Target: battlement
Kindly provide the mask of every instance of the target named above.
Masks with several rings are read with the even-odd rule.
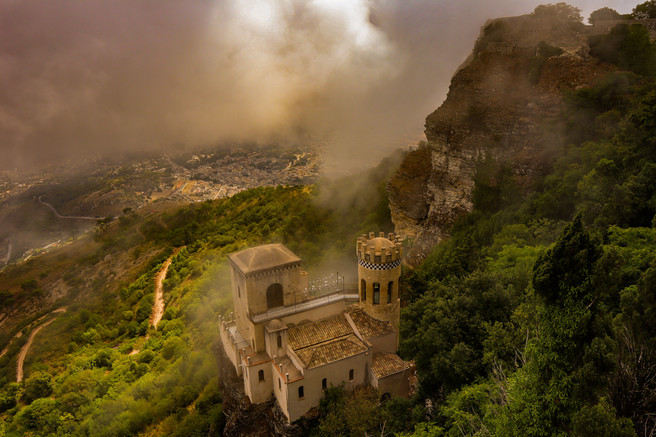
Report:
[[[383,264],[396,262],[400,262],[402,255],[402,250],[400,240],[394,233],[390,233],[385,236],[385,233],[381,232],[377,236],[373,231],[368,234],[364,234],[357,238],[356,251],[359,261],[376,264]]]

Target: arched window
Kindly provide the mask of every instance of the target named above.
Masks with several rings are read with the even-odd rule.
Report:
[[[388,304],[392,302],[393,285],[393,281],[391,281],[388,283],[387,292],[387,302]]]
[[[354,379],[354,369],[350,369],[349,372],[349,381],[353,381]]]
[[[282,347],[282,338],[280,334],[277,334],[277,347],[280,348]]]
[[[304,398],[304,388],[303,386],[299,386],[298,391],[298,398],[300,399]]]
[[[366,302],[366,282],[363,278],[361,281],[361,300],[362,302]]]
[[[380,302],[380,284],[378,283],[374,283],[373,286],[373,304],[379,304]]]
[[[278,283],[274,283],[268,287],[266,292],[267,304],[267,308],[269,309],[277,307],[283,306],[283,290],[282,285]]]
[[[322,390],[325,390],[327,387],[327,378],[323,378],[322,381]]]
[[[264,370],[259,370],[258,373],[258,380],[260,381],[264,381]]]

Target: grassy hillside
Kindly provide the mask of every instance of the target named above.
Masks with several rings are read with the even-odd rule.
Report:
[[[68,293],[52,306],[44,306],[39,315],[65,306],[66,312],[54,313],[28,326],[37,317],[17,322],[27,326],[20,338],[9,339],[15,332],[2,336],[9,350],[0,360],[0,435],[91,435],[95,436],[150,435],[218,435],[224,423],[217,378],[218,370],[212,347],[218,338],[218,315],[227,315],[232,307],[226,254],[248,247],[269,242],[284,242],[311,267],[350,258],[356,235],[366,230],[391,230],[385,196],[379,196],[396,161],[390,159],[369,173],[314,186],[261,188],[246,191],[227,199],[201,203],[164,213],[142,215],[128,211],[117,222],[99,224],[94,234],[73,251],[67,247],[4,272],[5,311],[30,302],[38,302],[55,281],[64,281]],[[154,277],[168,258],[173,259],[164,282],[165,313],[157,329],[148,325],[154,298]],[[25,380],[16,384],[16,355],[33,329],[50,319],[55,320],[39,332],[25,360]]]

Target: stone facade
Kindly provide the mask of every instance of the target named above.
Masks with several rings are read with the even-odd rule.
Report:
[[[410,367],[397,356],[399,309],[398,286],[400,271],[401,248],[393,235],[375,237],[371,234],[359,238],[357,243],[359,284],[365,282],[364,293],[341,291],[317,297],[309,297],[307,274],[301,265],[301,260],[281,244],[272,244],[248,249],[230,255],[234,311],[229,318],[221,321],[220,336],[226,354],[236,371],[243,379],[244,391],[251,403],[258,404],[274,399],[289,422],[294,422],[318,405],[325,389],[332,386],[343,386],[347,391],[363,384],[369,384],[390,395],[409,396]]]

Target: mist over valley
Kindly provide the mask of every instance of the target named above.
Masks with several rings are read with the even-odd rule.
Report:
[[[323,1],[272,0],[171,2],[0,0],[0,295],[0,436],[317,436],[358,435],[405,436],[639,436],[656,434],[656,230],[656,3],[580,0],[570,4],[512,0],[461,2],[422,0]]]

